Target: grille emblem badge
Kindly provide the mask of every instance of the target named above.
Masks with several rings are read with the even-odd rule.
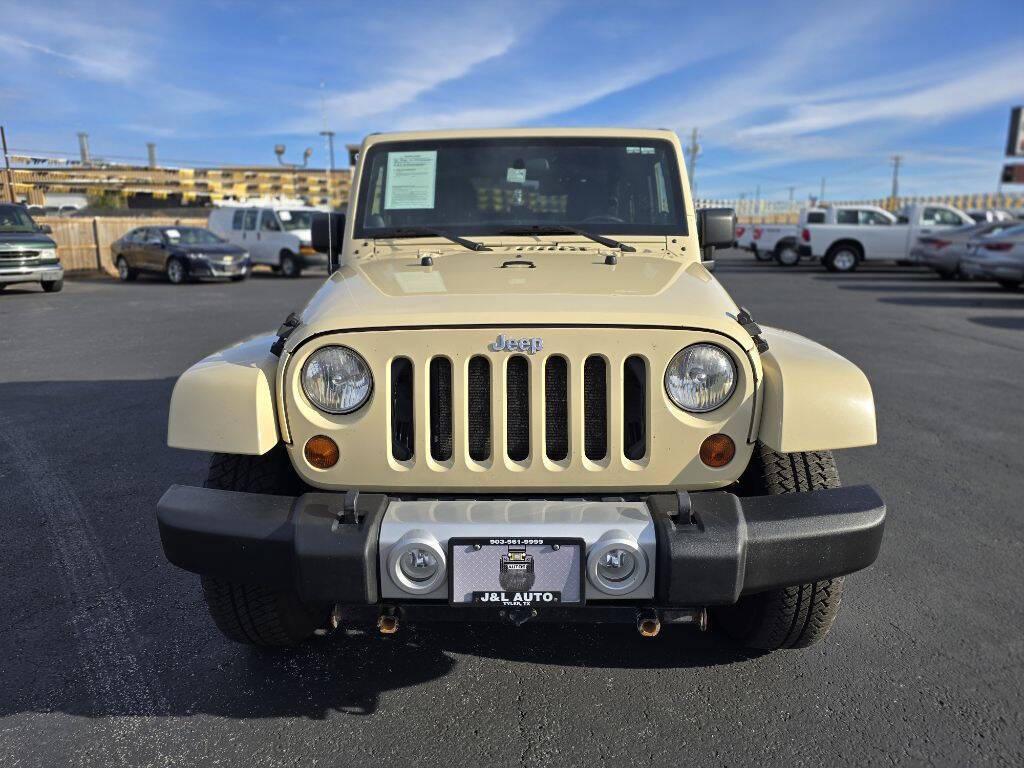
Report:
[[[503,334],[499,334],[496,340],[487,347],[494,352],[525,352],[531,355],[543,350],[543,340],[539,337],[513,339],[507,337]]]

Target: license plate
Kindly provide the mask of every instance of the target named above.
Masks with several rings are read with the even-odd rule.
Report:
[[[449,597],[451,603],[484,606],[520,607],[525,606],[537,607],[582,603],[584,599],[584,546],[581,539],[565,538],[498,538],[452,539],[449,543],[449,562],[451,566]]]

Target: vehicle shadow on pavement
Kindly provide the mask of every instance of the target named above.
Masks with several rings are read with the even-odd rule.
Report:
[[[1024,316],[1017,317],[995,316],[968,317],[969,322],[992,328],[1011,330],[1024,330]]]

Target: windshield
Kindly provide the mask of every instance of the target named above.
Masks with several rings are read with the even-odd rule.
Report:
[[[226,242],[212,232],[206,229],[191,227],[177,227],[163,230],[163,234],[168,243],[186,245],[206,245]]]
[[[554,234],[569,227],[596,233],[646,235],[686,234],[685,214],[674,147],[667,141],[644,139],[577,138],[455,139],[447,140],[383,143],[370,147],[364,160],[355,237],[385,237],[414,233],[430,227],[461,235],[487,235],[532,228],[542,233],[549,227]]]
[[[36,232],[37,230],[35,223],[25,209],[19,206],[9,205],[0,205],[0,232]]]
[[[278,216],[285,231],[303,230],[310,230],[312,218],[314,212],[306,210],[278,210]]]

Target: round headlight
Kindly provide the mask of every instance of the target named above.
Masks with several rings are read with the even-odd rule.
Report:
[[[314,406],[327,413],[338,414],[350,413],[365,405],[372,391],[372,376],[364,359],[351,349],[341,346],[328,346],[320,349],[310,356],[303,367],[301,378],[302,389]]]
[[[665,387],[670,398],[680,408],[690,412],[701,413],[711,411],[723,405],[733,394],[736,384],[736,370],[731,356],[719,347],[709,344],[699,343],[685,348],[676,354],[670,362],[665,375]]]

